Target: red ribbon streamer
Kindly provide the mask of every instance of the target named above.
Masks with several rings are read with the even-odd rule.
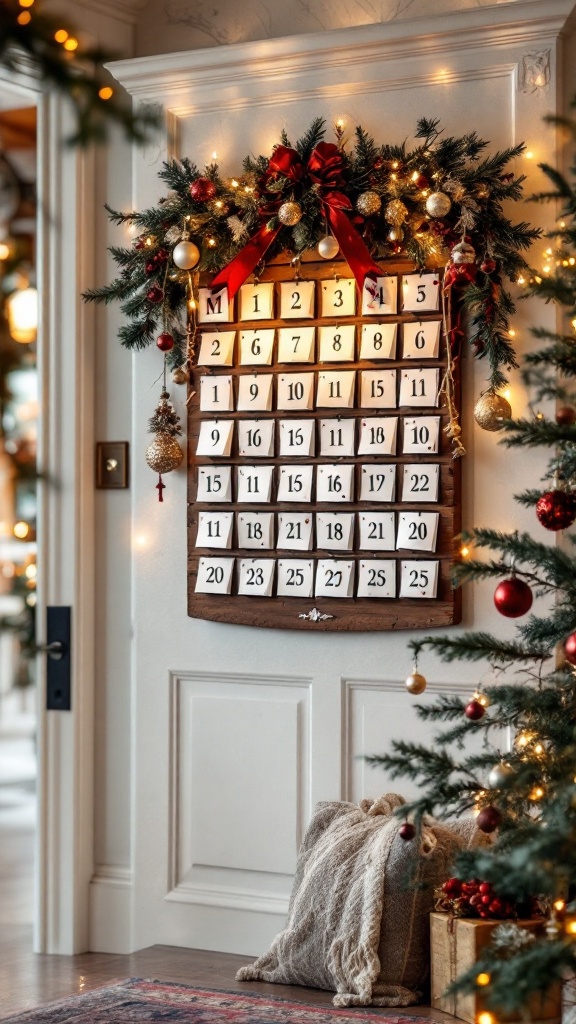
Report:
[[[470,284],[474,281],[477,275],[477,264],[458,264],[450,263],[445,272],[443,282],[443,290],[446,295],[452,288],[456,296],[455,304],[456,309],[450,332],[450,343],[452,352],[455,358],[459,355],[464,335],[461,297],[460,293]]]
[[[296,187],[307,188],[314,186],[318,189],[324,215],[355,278],[361,293],[367,277],[375,281],[382,272],[372,258],[364,242],[347,215],[353,208],[349,199],[341,190],[345,185],[342,154],[335,144],[321,142],[313,151],[305,168],[302,164],[299,154],[293,149],[283,146],[276,147],[258,187],[258,194],[267,200],[260,213],[268,220],[277,213],[282,201],[273,187],[279,177],[288,178]],[[213,279],[211,286],[214,291],[227,285],[229,300],[233,297],[263,257],[282,229],[282,225],[272,228],[265,223],[234,258]]]

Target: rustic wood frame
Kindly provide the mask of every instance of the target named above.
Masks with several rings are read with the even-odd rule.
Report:
[[[231,456],[215,460],[195,455],[201,420],[212,418],[210,413],[199,413],[200,370],[196,362],[199,346],[195,344],[195,358],[190,377],[188,411],[188,614],[192,617],[253,626],[330,631],[383,631],[403,629],[420,629],[457,624],[461,618],[461,593],[451,587],[450,569],[456,552],[455,541],[461,530],[461,477],[459,460],[453,460],[450,442],[444,430],[449,417],[445,407],[402,407],[402,411],[371,409],[368,415],[398,415],[400,432],[403,418],[413,415],[441,415],[439,452],[432,456],[353,456],[345,460],[358,465],[381,461],[398,465],[396,497],[400,492],[400,470],[404,463],[418,461],[441,464],[439,500],[431,504],[395,501],[390,503],[351,502],[346,506],[327,503],[270,503],[262,507],[234,502],[219,504],[196,503],[197,466],[214,464],[235,466],[255,461],[238,456],[236,433]],[[400,560],[439,559],[437,598],[294,598],[194,593],[199,558],[204,555],[238,557],[370,559],[369,550],[336,551],[320,550],[278,552],[278,548],[260,552],[243,549],[201,549],[195,547],[199,511],[308,511],[312,512],[353,511],[440,511],[436,552],[378,551],[373,557]],[[388,369],[406,367],[439,367],[442,373],[446,366],[445,341],[442,330],[438,360],[389,360],[331,363],[300,363],[259,365],[256,372],[315,372],[328,369]],[[199,325],[195,336],[219,326],[221,330],[238,330],[365,323],[374,322],[374,317],[321,318],[318,314],[318,289],[314,319],[301,320],[235,321],[217,325]],[[348,266],[344,261],[321,262],[311,253],[300,273],[301,279],[322,281],[336,276],[351,277]],[[291,413],[284,411],[257,412],[257,418],[322,418],[367,415],[357,405],[352,409],[333,410],[319,409]],[[294,280],[295,270],[289,261],[280,259],[269,264],[259,278],[260,282]],[[397,275],[399,289],[402,275],[417,272],[415,265],[404,258],[379,262],[384,275]],[[419,314],[405,313],[378,317],[378,322],[407,323],[442,319],[440,311]],[[236,390],[236,378],[244,373],[254,374],[254,366],[209,367],[209,373],[233,376]],[[332,456],[317,456],[297,459],[299,465],[335,462]],[[278,456],[258,460],[258,464],[279,466],[287,460]],[[244,419],[247,412],[220,413],[218,419]],[[455,364],[456,400],[460,405],[459,369]],[[199,285],[208,286],[211,280],[204,276]],[[239,570],[234,566],[233,592]],[[402,448],[400,435],[396,448]]]

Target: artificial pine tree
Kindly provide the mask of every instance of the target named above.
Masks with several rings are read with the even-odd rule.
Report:
[[[409,778],[417,784],[420,796],[402,810],[413,820],[417,831],[425,813],[444,818],[478,809],[477,825],[496,836],[492,845],[461,853],[454,872],[460,880],[482,879],[491,884],[501,904],[513,903],[520,917],[540,906],[545,918],[541,936],[534,941],[506,925],[508,930],[454,986],[466,990],[481,989],[486,1004],[496,1015],[525,1007],[530,993],[547,991],[554,981],[576,973],[576,563],[574,534],[548,544],[534,540],[528,533],[503,533],[493,529],[475,529],[463,538],[466,545],[490,551],[490,558],[461,561],[454,566],[455,585],[493,578],[500,581],[494,603],[505,616],[520,617],[529,610],[533,595],[549,597],[549,611],[522,619],[512,639],[502,639],[484,632],[468,632],[452,637],[425,637],[410,643],[415,659],[424,648],[437,652],[443,661],[489,661],[499,681],[471,702],[448,695],[416,710],[421,720],[446,724],[430,748],[403,740],[392,742],[392,752],[367,759],[395,778]],[[552,532],[567,528],[576,518],[576,274],[576,160],[566,176],[546,164],[540,166],[550,182],[550,190],[532,198],[560,203],[559,227],[548,236],[557,253],[550,258],[550,276],[532,276],[528,292],[558,305],[566,316],[566,333],[532,330],[541,346],[523,360],[523,378],[533,394],[533,406],[554,400],[557,413],[506,421],[502,443],[508,447],[529,446],[551,449],[543,486],[515,496],[518,503],[535,507],[535,517]],[[508,727],[515,737],[512,749],[504,754],[497,749],[498,732]],[[482,736],[482,749],[466,753],[471,736]],[[576,122],[563,122],[576,141]]]

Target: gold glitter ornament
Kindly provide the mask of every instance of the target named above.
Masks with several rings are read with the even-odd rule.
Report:
[[[404,203],[399,199],[393,199],[385,207],[384,215],[387,222],[395,226],[399,226],[405,221],[408,216],[408,210]]]
[[[172,379],[174,383],[179,384],[183,384],[188,382],[189,376],[187,370],[182,366],[178,366],[173,370],[172,375]]]
[[[429,215],[434,218],[442,218],[449,212],[452,204],[449,196],[441,192],[433,192],[426,198],[426,209]]]
[[[161,474],[171,472],[179,467],[183,458],[183,453],[175,437],[168,433],[164,432],[158,432],[147,448],[145,455],[148,466],[155,472]]]
[[[474,407],[474,418],[477,424],[483,429],[489,431],[497,431],[501,429],[504,420],[512,418],[512,410],[510,404],[504,397],[493,392],[488,391],[479,398]]]
[[[407,678],[405,681],[405,685],[408,692],[414,695],[419,695],[426,689],[427,681],[423,675],[414,670]]]
[[[358,212],[364,216],[372,216],[379,212],[381,208],[381,199],[378,193],[372,190],[367,190],[359,195],[356,201],[356,208]]]
[[[278,211],[278,218],[281,224],[285,226],[292,227],[299,223],[302,217],[302,209],[299,203],[292,201],[285,201],[280,207]]]

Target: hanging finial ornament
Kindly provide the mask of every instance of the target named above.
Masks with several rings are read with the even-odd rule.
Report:
[[[154,434],[154,438],[146,450],[146,461],[150,468],[159,474],[159,481],[156,486],[159,493],[158,501],[163,502],[163,491],[165,487],[162,480],[162,474],[173,471],[182,463],[183,453],[177,440],[177,436],[182,434],[179,417],[175,411],[170,399],[169,393],[164,387],[154,414],[149,421],[149,432]]]

